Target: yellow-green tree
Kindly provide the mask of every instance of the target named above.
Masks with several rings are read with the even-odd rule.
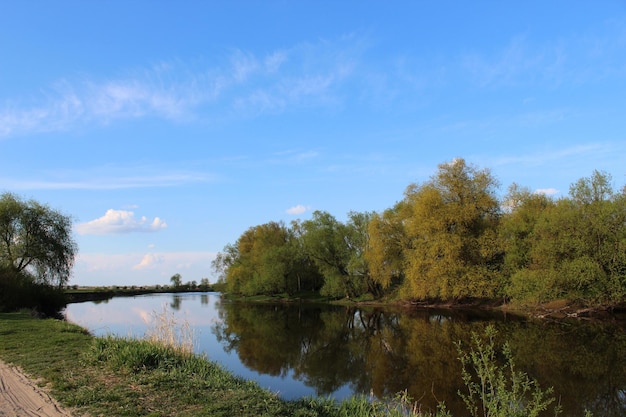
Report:
[[[374,213],[371,217],[368,228],[369,241],[365,253],[365,259],[368,264],[372,281],[378,285],[384,292],[402,283],[404,276],[404,258],[405,252],[408,248],[408,241],[405,229],[404,215],[408,212],[406,202],[400,202],[392,208],[385,210],[382,214]]]
[[[270,222],[265,224],[252,227],[245,231],[239,238],[235,244],[226,247],[224,253],[219,254],[213,264],[215,268],[223,274],[222,279],[225,280],[228,291],[245,295],[264,294],[270,294],[285,291],[286,277],[289,271],[288,240],[289,236],[288,231],[282,223]]]
[[[467,297],[494,297],[500,286],[498,276],[502,260],[502,252],[497,240],[497,230],[500,213],[499,204],[495,196],[496,180],[487,169],[479,169],[466,163],[463,159],[456,159],[448,163],[440,164],[438,172],[425,184],[409,186],[405,194],[405,202],[408,213],[404,219],[407,243],[404,249],[404,275],[403,292],[407,297],[421,299],[457,299]]]
[[[268,295],[286,292],[291,293],[302,290],[319,290],[321,279],[314,263],[303,254],[300,227],[299,223],[294,223],[290,229],[281,222],[270,222],[260,225],[251,227],[242,234],[235,244],[226,245],[223,251],[218,254],[212,265],[219,276],[219,281],[225,283],[225,287],[228,292],[245,295],[264,294]]]

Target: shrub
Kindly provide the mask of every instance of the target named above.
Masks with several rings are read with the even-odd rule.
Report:
[[[5,269],[0,269],[0,312],[9,312],[24,309],[32,310],[34,314],[46,317],[51,317],[59,315],[59,312],[67,305],[67,299],[63,289],[45,284],[34,282],[32,278],[24,272],[20,273]]]
[[[536,380],[530,378],[526,373],[516,370],[508,343],[504,345],[502,351],[504,358],[504,364],[499,366],[494,340],[496,329],[490,325],[485,330],[485,339],[481,339],[477,333],[472,334],[472,345],[468,351],[463,351],[460,342],[457,347],[463,367],[462,374],[468,393],[464,394],[459,391],[469,411],[473,417],[537,417],[549,407],[555,400],[552,387],[542,391]],[[555,416],[560,414],[560,406],[554,408]]]

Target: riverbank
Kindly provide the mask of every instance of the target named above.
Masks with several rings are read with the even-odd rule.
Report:
[[[163,286],[151,286],[143,287],[132,286],[128,287],[89,287],[69,288],[64,291],[68,303],[84,302],[89,301],[95,301],[93,302],[108,300],[115,297],[131,297],[141,295],[167,293],[200,292],[211,292],[216,290],[213,286],[189,288],[184,286],[179,288]]]
[[[406,415],[408,401],[370,402],[368,398],[353,398],[338,404],[328,399],[302,399],[294,401],[284,401],[276,394],[261,388],[255,383],[234,376],[217,364],[198,356],[182,352],[174,348],[147,341],[110,338],[96,338],[80,327],[61,320],[32,318],[28,313],[2,313],[0,317],[0,360],[22,369],[25,375],[38,381],[71,415],[130,416],[297,416],[303,417],[353,415],[367,416],[382,415],[398,415],[428,416],[417,411]]]
[[[616,321],[626,325],[626,303],[615,305],[603,305],[589,306],[576,301],[562,299],[548,302],[533,304],[523,304],[506,302],[500,299],[482,299],[476,298],[451,301],[413,301],[390,298],[378,299],[371,297],[364,297],[357,299],[334,299],[321,296],[317,293],[310,292],[290,296],[286,294],[250,296],[240,296],[232,294],[222,294],[224,298],[234,302],[238,301],[262,303],[327,303],[336,305],[364,307],[397,308],[406,310],[417,309],[482,310],[496,312],[531,319],[551,319],[555,320],[574,319],[608,321]]]

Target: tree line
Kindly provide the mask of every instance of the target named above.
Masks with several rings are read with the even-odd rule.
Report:
[[[614,190],[610,174],[598,171],[571,184],[568,196],[556,199],[513,183],[503,198],[497,198],[498,181],[488,169],[481,169],[459,158],[439,165],[436,173],[423,183],[408,185],[400,202],[381,212],[350,212],[344,223],[326,211],[315,211],[309,221],[271,222],[249,228],[232,244],[227,244],[212,263],[227,292],[243,295],[273,294],[312,291],[328,297],[353,299],[390,297],[405,300],[458,301],[472,298],[510,300],[525,304],[565,299],[589,305],[615,305],[624,301],[626,292],[626,185],[619,191]]]

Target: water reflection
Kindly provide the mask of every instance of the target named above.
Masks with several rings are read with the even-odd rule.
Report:
[[[176,294],[113,300],[105,304],[82,303],[68,306],[68,317],[90,329],[106,321],[106,327],[111,328],[122,317],[138,326],[143,326],[147,312],[160,310],[164,300],[200,331],[199,350],[237,374],[252,379],[288,398],[310,395],[331,395],[341,398],[354,393],[373,394],[382,399],[404,390],[422,403],[422,409],[434,409],[438,401],[443,401],[457,415],[465,415],[465,408],[457,393],[464,388],[461,379],[461,368],[455,343],[469,344],[472,332],[481,332],[492,322],[498,329],[498,343],[509,342],[519,369],[538,379],[542,387],[552,386],[567,416],[583,416],[586,408],[598,416],[616,417],[626,415],[626,332],[616,325],[596,325],[589,323],[559,323],[535,322],[471,311],[428,310],[412,311],[370,308],[340,307],[324,305],[258,304],[224,302],[215,294]]]

